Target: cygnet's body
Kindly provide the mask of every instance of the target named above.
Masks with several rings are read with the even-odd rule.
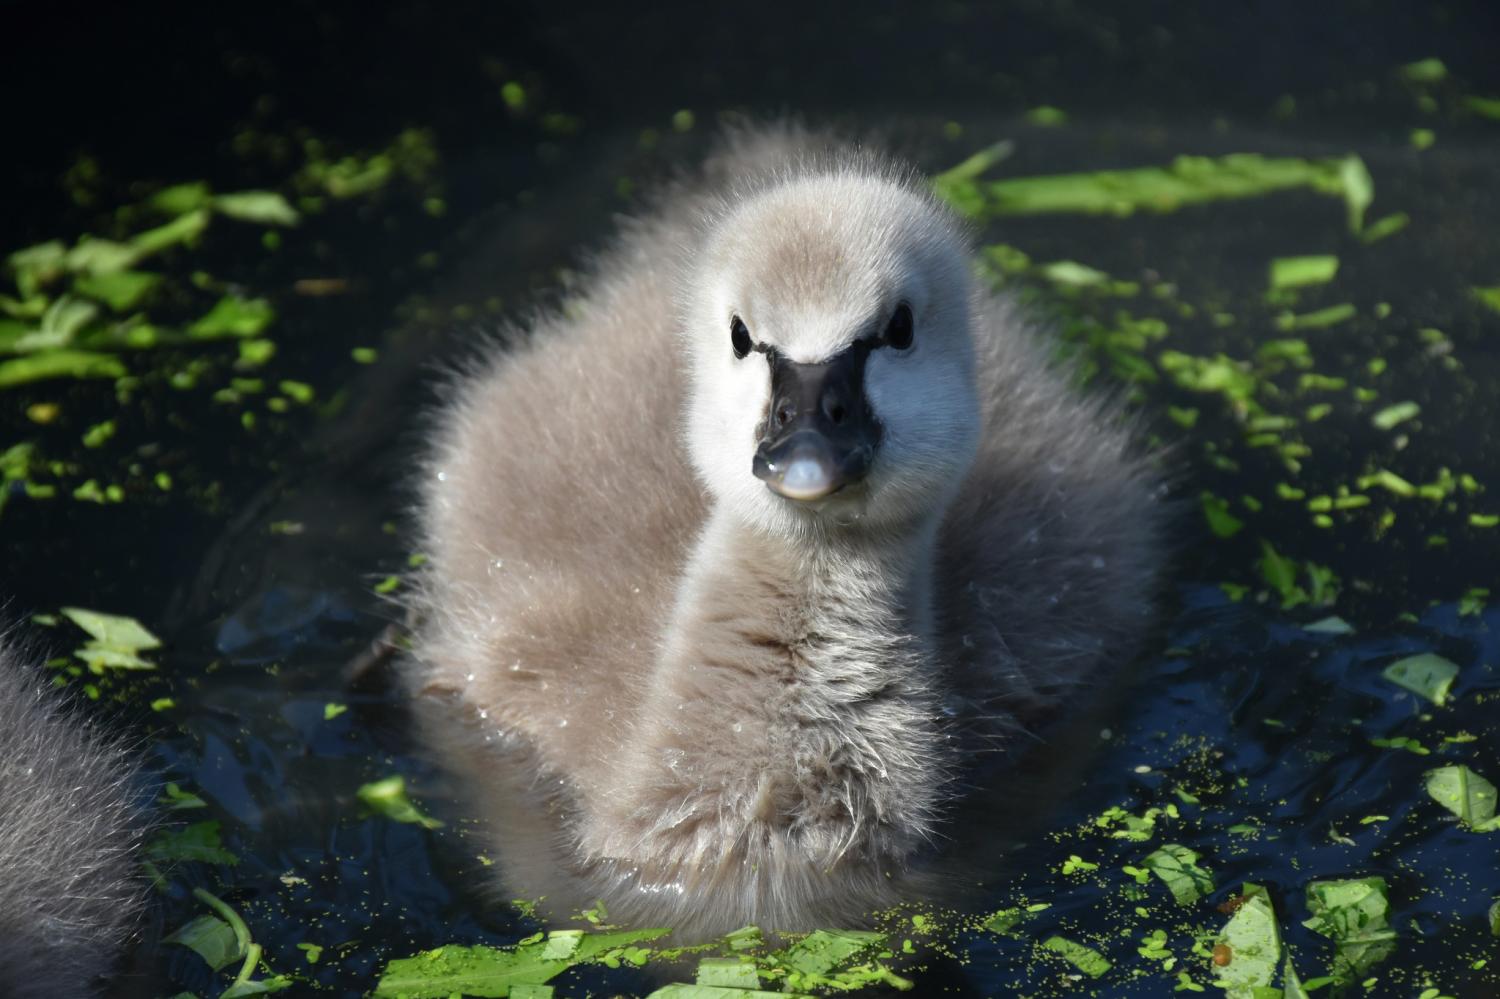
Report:
[[[0,648],[0,995],[12,999],[95,996],[99,978],[114,965],[141,909],[144,893],[134,852],[140,836],[141,817],[133,800],[134,769],[124,751],[64,708],[38,672],[26,668]]]
[[[703,936],[751,923],[783,931],[846,923],[902,897],[940,828],[972,735],[993,745],[1048,712],[1079,685],[1130,656],[1146,627],[1159,553],[1153,480],[1111,410],[1078,397],[1010,306],[973,286],[967,242],[956,223],[913,177],[882,160],[784,131],[740,137],[709,162],[705,180],[673,189],[598,262],[590,292],[536,322],[525,342],[456,382],[453,402],[437,416],[419,514],[427,563],[416,606],[420,621],[409,677],[429,739],[459,774],[492,826],[509,890],[549,896],[557,913],[602,898],[613,918]]]

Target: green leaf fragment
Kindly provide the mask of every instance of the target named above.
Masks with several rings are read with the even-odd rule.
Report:
[[[1425,775],[1424,782],[1428,794],[1476,832],[1491,832],[1500,830],[1500,820],[1496,816],[1497,788],[1486,779],[1464,765],[1451,765],[1432,770]]]
[[[179,785],[174,782],[170,782],[165,785],[163,797],[159,800],[171,810],[187,810],[207,807],[206,802],[199,796],[182,790]]]
[[[952,179],[937,185],[939,193],[966,214],[985,216],[1025,215],[1063,212],[1125,216],[1137,211],[1170,212],[1185,206],[1304,188],[1345,198],[1352,230],[1358,231],[1373,194],[1373,181],[1357,156],[1328,160],[1265,157],[1255,154],[1234,154],[1218,158],[1180,156],[1166,166],[955,183]]]
[[[780,962],[806,976],[821,977],[851,958],[883,942],[883,937],[878,933],[867,931],[851,931],[817,930],[805,937],[783,952]]]
[[[276,318],[272,306],[264,299],[245,299],[232,295],[226,295],[206,314],[188,327],[188,334],[194,338],[207,339],[222,337],[253,337],[263,331]]]
[[[1257,990],[1270,987],[1282,957],[1280,933],[1273,907],[1264,887],[1245,882],[1241,894],[1241,903],[1217,936],[1217,944],[1227,948],[1228,962],[1221,965],[1216,959],[1212,967],[1217,984],[1224,989],[1228,999],[1259,999]]]
[[[1402,66],[1399,71],[1400,76],[1408,82],[1415,84],[1429,85],[1443,82],[1448,76],[1448,71],[1443,61],[1435,57],[1429,57]]]
[[[128,373],[122,362],[112,355],[81,350],[49,350],[0,363],[0,389],[41,381],[63,378],[89,379],[94,378],[122,378]]]
[[[655,939],[668,933],[664,928],[610,933],[584,934],[566,959],[549,959],[543,956],[548,941],[539,938],[509,948],[448,946],[425,952],[414,957],[390,961],[383,971],[374,991],[373,996],[409,999],[442,999],[457,994],[481,997],[500,997],[509,995],[513,987],[524,985],[542,985],[571,966],[601,959],[607,954],[638,942]]]
[[[1203,492],[1200,497],[1202,509],[1210,530],[1217,536],[1223,538],[1233,537],[1243,529],[1244,524],[1241,519],[1230,513],[1227,501],[1209,492]]]
[[[267,994],[281,991],[293,985],[293,981],[285,976],[274,976],[270,978],[257,980],[238,980],[220,994],[219,999],[244,999],[244,997]]]
[[[139,651],[160,648],[161,640],[133,618],[105,613],[74,607],[63,607],[60,612],[87,633],[103,647],[131,651]]]
[[[1351,232],[1359,234],[1363,228],[1365,212],[1373,201],[1374,193],[1373,179],[1362,159],[1352,154],[1339,161],[1339,181],[1338,190],[1345,200],[1348,226]]]
[[[1074,261],[1064,260],[1041,265],[1038,269],[1042,276],[1056,284],[1068,287],[1087,287],[1100,285],[1109,281],[1109,275],[1104,272]]]
[[[738,989],[758,989],[761,985],[754,963],[736,958],[707,958],[699,962],[696,974],[696,985]]]
[[[122,272],[131,268],[142,256],[138,249],[130,245],[103,239],[84,237],[67,255],[64,261],[66,269],[73,272],[100,275]]]
[[[1474,296],[1479,303],[1496,312],[1500,312],[1500,286],[1480,287],[1475,286],[1471,289]]]
[[[205,914],[195,918],[164,939],[164,943],[175,944],[187,947],[198,953],[214,971],[219,971],[231,964],[244,958],[246,951],[233,928],[218,916]]]
[[[1360,879],[1320,881],[1309,884],[1306,891],[1306,904],[1312,915],[1303,925],[1335,941],[1334,978],[1351,981],[1365,974],[1374,966],[1389,957],[1395,948],[1396,933],[1388,924],[1389,905],[1386,882],[1381,876]]]
[[[1284,313],[1276,318],[1276,326],[1283,331],[1294,331],[1314,329],[1325,329],[1348,321],[1356,317],[1358,309],[1351,303],[1343,303],[1301,314]]]
[[[1336,615],[1331,615],[1310,623],[1303,626],[1303,630],[1312,633],[1321,634],[1342,635],[1351,634],[1355,631],[1354,627],[1342,618]]]
[[[151,208],[168,215],[177,216],[200,209],[208,205],[211,199],[211,192],[207,182],[195,181],[174,185],[161,190],[149,198],[147,203]]]
[[[747,989],[699,984],[690,984],[679,983],[668,985],[649,994],[648,999],[807,999],[803,993],[771,992],[754,989]],[[518,995],[512,992],[513,999]]]
[[[1332,255],[1311,255],[1272,259],[1269,268],[1269,281],[1271,289],[1278,290],[1297,288],[1330,282],[1339,270],[1339,257]]]
[[[215,196],[212,200],[212,207],[221,214],[240,220],[271,225],[292,226],[300,222],[300,216],[282,195],[274,192],[260,191],[246,191]]]
[[[1109,971],[1112,965],[1102,954],[1091,948],[1060,936],[1053,935],[1040,943],[1042,948],[1060,956],[1091,978],[1099,978]]]
[[[1284,999],[1310,999],[1306,987],[1297,974],[1291,960],[1290,954],[1285,959],[1282,976],[1283,982],[1283,991]]]
[[[1371,423],[1377,428],[1383,430],[1389,430],[1400,424],[1417,416],[1421,410],[1419,403],[1406,401],[1383,408],[1371,416]]]
[[[219,821],[208,821],[193,824],[181,829],[162,831],[146,846],[146,853],[149,858],[160,861],[200,861],[214,864],[233,865],[238,864],[239,858],[223,846]]]
[[[524,983],[513,985],[509,993],[510,999],[552,999],[555,995],[555,990],[552,986]]]
[[[434,829],[443,826],[442,822],[421,812],[407,795],[404,777],[400,775],[393,776],[363,785],[356,792],[358,799],[368,807],[394,821],[421,825],[425,828]]]
[[[82,275],[73,282],[73,291],[104,303],[116,312],[125,312],[135,308],[160,283],[160,276],[152,273],[128,270],[95,275]]]
[[[23,299],[30,299],[36,296],[40,288],[60,275],[66,267],[67,250],[61,241],[54,240],[12,252],[6,259],[15,276],[16,285]]]
[[[1401,659],[1388,665],[1381,673],[1386,679],[1441,706],[1446,703],[1452,684],[1459,672],[1459,667],[1448,659],[1433,653],[1422,653]]]
[[[171,247],[195,242],[209,224],[210,216],[206,210],[199,209],[188,212],[161,226],[137,234],[131,238],[129,245],[134,252],[136,260],[153,255]]]
[[[1025,114],[1025,118],[1029,123],[1042,127],[1057,127],[1067,124],[1068,116],[1066,112],[1058,108],[1044,105],[1030,109]]]
[[[1369,475],[1360,477],[1357,481],[1357,487],[1361,490],[1365,490],[1373,486],[1378,486],[1398,496],[1405,497],[1415,496],[1418,491],[1417,487],[1410,482],[1398,475],[1385,469],[1381,469]]]
[[[1215,887],[1212,875],[1197,864],[1200,854],[1186,847],[1178,844],[1166,844],[1146,857],[1143,865],[1167,885],[1178,905],[1188,905],[1213,892]]]
[[[1371,244],[1396,234],[1403,230],[1410,222],[1410,216],[1404,212],[1397,212],[1382,217],[1366,227],[1360,237],[1365,244]]]
[[[315,389],[310,385],[303,382],[291,380],[281,380],[278,386],[282,392],[296,402],[304,405],[312,402],[315,397]]]

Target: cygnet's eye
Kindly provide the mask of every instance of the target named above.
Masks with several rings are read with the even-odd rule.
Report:
[[[734,353],[737,358],[744,358],[751,351],[753,346],[749,331],[745,324],[738,316],[734,316],[731,325],[731,337]]]
[[[885,343],[899,350],[905,350],[911,347],[914,339],[914,319],[910,306],[903,301],[897,307],[889,323],[884,336]]]

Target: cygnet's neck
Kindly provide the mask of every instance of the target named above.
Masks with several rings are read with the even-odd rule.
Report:
[[[823,657],[820,652],[836,653],[838,646],[888,645],[894,640],[910,646],[927,647],[931,640],[931,590],[937,517],[899,533],[865,530],[857,522],[850,526],[808,525],[795,533],[772,531],[718,504],[711,512],[688,565],[679,594],[674,632],[695,618],[712,623],[729,613],[760,618],[815,675]]]
[[[710,515],[690,558],[652,679],[644,693],[637,728],[617,771],[613,801],[626,809],[602,825],[592,845],[607,856],[650,854],[663,862],[731,864],[744,844],[797,840],[794,856],[820,870],[852,855],[901,863],[929,835],[945,768],[931,663],[929,586],[935,525],[896,539],[851,531],[830,531],[814,537],[779,535],[756,529],[722,507]],[[753,880],[778,876],[764,868]]]

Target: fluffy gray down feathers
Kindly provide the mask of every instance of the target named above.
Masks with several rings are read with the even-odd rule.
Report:
[[[492,827],[507,892],[548,896],[556,914],[603,897],[615,917],[703,936],[753,922],[784,931],[855,920],[920,883],[919,856],[937,839],[969,745],[999,746],[1132,654],[1147,627],[1162,552],[1156,476],[1115,408],[1077,392],[1043,340],[1006,300],[970,286],[967,235],[911,172],[885,159],[786,128],[733,137],[698,178],[671,187],[596,261],[588,291],[509,336],[454,379],[434,416],[417,517],[428,562],[413,602],[420,623],[407,676],[428,742],[463,784],[463,796]],[[928,286],[966,290],[939,303],[963,334],[967,409],[976,430],[956,474],[897,506],[901,520],[882,521],[876,497],[865,520],[845,530],[773,503],[738,455],[716,466],[713,406],[743,389],[712,377],[744,378],[728,350],[728,314],[704,299],[720,276],[702,271],[715,252],[765,268],[765,245],[789,231],[774,220],[781,191],[811,235],[797,258],[858,279],[920,259]],[[919,456],[890,474],[887,496],[948,459],[930,433]],[[770,228],[723,233],[753,200]],[[896,392],[879,400],[919,422],[931,415]],[[909,361],[908,372],[940,362],[942,346],[934,339]],[[916,446],[897,419],[882,447]],[[823,232],[854,233],[831,250],[817,242]],[[737,430],[722,437],[725,449],[753,446]],[[786,291],[762,283],[763,299]]]
[[[12,999],[95,995],[98,979],[113,967],[142,907],[145,893],[135,854],[143,823],[135,798],[135,769],[126,751],[65,706],[40,673],[0,647],[0,995]]]

